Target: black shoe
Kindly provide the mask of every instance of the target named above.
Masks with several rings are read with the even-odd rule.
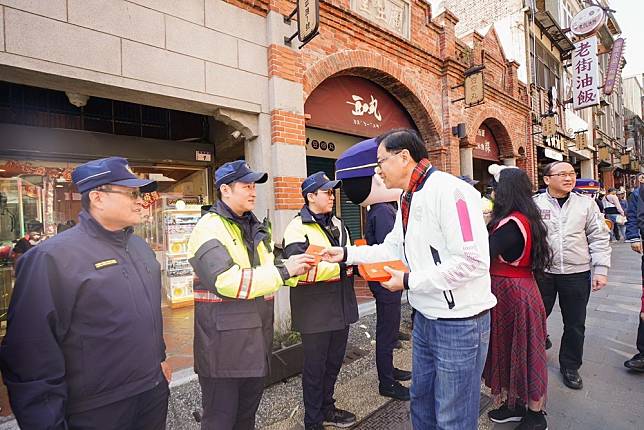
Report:
[[[398,340],[403,341],[410,341],[411,339],[411,338],[410,334],[404,332],[400,332],[399,330],[398,336]]]
[[[397,340],[395,345],[394,348],[397,349],[402,349],[403,347],[402,342],[399,340]]]
[[[546,338],[545,345],[545,349],[548,350],[551,348],[552,348],[552,343],[548,335]]]
[[[518,422],[522,420],[526,413],[525,407],[517,404],[514,409],[510,409],[506,402],[500,407],[496,409],[488,411],[488,416],[490,420],[496,423]]]
[[[350,427],[356,423],[356,416],[352,413],[338,408],[334,408],[328,412],[324,420],[323,425],[345,428]]]
[[[563,381],[566,386],[572,389],[578,390],[583,388],[583,383],[582,379],[577,370],[570,369],[560,368],[560,372],[563,376]]]
[[[389,386],[379,385],[379,391],[380,395],[398,400],[405,401],[410,401],[410,396],[409,389],[398,382],[396,381]]]
[[[409,371],[404,370],[396,368],[394,368],[393,371],[393,378],[397,381],[407,381],[411,380],[413,374]]]
[[[514,430],[548,430],[547,423],[545,417],[546,413],[543,411],[536,412],[531,410],[528,410],[525,416],[521,421],[521,423]]]
[[[324,430],[324,425],[322,424],[316,424],[314,425],[307,425],[305,426],[305,430]]]
[[[638,372],[644,372],[644,354],[642,353],[638,353],[629,360],[628,359],[625,363],[624,361],[624,366],[631,370]],[[395,374],[395,369],[394,371],[394,376]]]

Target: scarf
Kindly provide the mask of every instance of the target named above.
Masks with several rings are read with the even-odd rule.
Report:
[[[407,191],[402,194],[401,201],[401,209],[403,229],[403,233],[405,234],[407,229],[409,214],[413,193],[419,189],[432,172],[432,166],[429,160],[424,158],[425,159],[420,160],[413,170]]]

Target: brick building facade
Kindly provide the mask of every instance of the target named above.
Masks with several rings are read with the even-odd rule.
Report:
[[[517,74],[520,65],[506,58],[495,30],[456,37],[457,18],[447,10],[434,16],[430,4],[422,0],[333,0],[320,3],[320,34],[300,50],[296,39],[290,47],[283,41],[297,30],[297,22],[284,22],[296,3],[284,0],[110,0],[0,0],[0,133],[8,137],[0,147],[0,178],[13,185],[20,183],[20,171],[38,172],[32,176],[35,188],[45,190],[40,216],[53,234],[56,223],[76,216],[79,206],[67,175],[76,164],[106,155],[128,156],[135,173],[161,179],[164,189],[211,204],[215,197],[211,177],[214,169],[226,161],[245,158],[253,168],[269,172],[271,180],[259,186],[256,214],[271,216],[276,242],[303,202],[298,185],[311,171],[324,170],[332,174],[335,155],[354,143],[387,131],[377,120],[370,120],[371,130],[345,129],[330,121],[321,126],[318,117],[309,112],[330,110],[319,98],[322,88],[343,81],[348,95],[332,113],[352,120],[351,82],[359,82],[366,92],[361,99],[374,118],[387,108],[396,121],[382,117],[383,124],[414,126],[429,148],[431,161],[442,170],[487,180],[487,165],[493,162],[518,165],[536,177],[527,91]],[[484,66],[485,102],[466,109],[463,99],[464,72],[474,66]],[[361,234],[361,211],[341,194],[337,209],[349,225],[354,238]],[[163,267],[171,267],[167,241],[157,241]],[[20,238],[21,227],[0,231],[0,241]],[[276,298],[276,312],[283,315],[288,306],[288,294]],[[379,92],[378,106],[368,97]]]

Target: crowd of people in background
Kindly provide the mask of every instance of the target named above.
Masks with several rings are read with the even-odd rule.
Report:
[[[289,286],[293,328],[301,332],[304,351],[302,382],[306,430],[352,426],[357,419],[354,413],[335,407],[334,388],[346,349],[350,325],[358,320],[353,265],[402,259],[409,271],[385,268],[391,279],[370,286],[376,299],[378,317],[376,361],[381,395],[411,402],[411,418],[414,429],[474,430],[478,425],[481,380],[491,389],[498,406],[487,414],[494,423],[518,422],[518,430],[546,430],[547,351],[552,346],[546,322],[558,297],[564,324],[558,358],[563,384],[572,389],[581,389],[586,310],[591,293],[606,286],[611,257],[610,239],[624,238],[641,254],[644,228],[644,193],[637,187],[627,200],[625,191],[612,188],[595,200],[575,192],[576,174],[572,164],[556,160],[543,168],[546,190],[533,196],[533,185],[525,171],[511,166],[492,166],[490,190],[482,197],[471,179],[442,172],[430,163],[425,145],[415,131],[399,129],[378,136],[375,172],[387,188],[403,190],[399,205],[384,202],[371,204],[366,246],[352,246],[344,222],[333,214],[335,191],[343,184],[317,171],[300,185],[305,204],[284,232],[283,258],[276,258],[270,221],[255,218],[256,184],[268,181],[267,173],[253,171],[244,160],[224,164],[214,173],[218,200],[201,218],[189,239],[190,262],[200,282],[195,286],[195,367],[202,393],[201,429],[253,429],[264,386],[273,334],[273,296],[283,285]],[[160,310],[160,268],[147,244],[132,234],[132,226],[141,221],[141,193],[155,188],[155,182],[134,177],[123,158],[111,157],[79,165],[72,177],[83,197],[80,225],[60,225],[60,234],[35,248],[43,228],[33,225],[21,244],[16,283],[9,313],[9,326],[0,351],[0,366],[16,418],[23,428],[90,428],[99,421],[107,428],[165,428],[171,370],[166,362]],[[392,354],[398,335],[401,293],[406,290],[413,310],[412,372],[393,367]],[[634,371],[644,371],[644,294],[635,356],[624,365]],[[412,379],[409,390],[398,382]]]

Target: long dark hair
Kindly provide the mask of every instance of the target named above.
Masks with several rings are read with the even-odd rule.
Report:
[[[495,197],[491,220],[488,225],[488,229],[492,231],[500,221],[516,210],[527,218],[530,225],[532,236],[532,245],[531,252],[533,272],[537,275],[543,273],[552,263],[552,253],[547,242],[547,229],[542,220],[540,212],[532,197],[532,185],[526,173],[522,169],[508,168],[500,172],[499,181],[495,191]]]

